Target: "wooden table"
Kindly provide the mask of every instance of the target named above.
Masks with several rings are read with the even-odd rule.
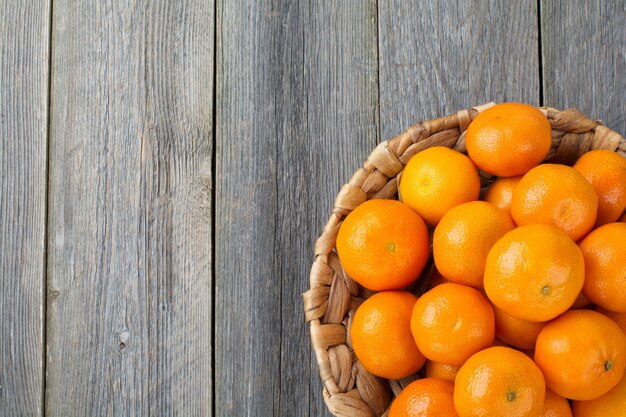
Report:
[[[308,271],[313,258],[313,244],[326,219],[337,191],[378,142],[395,135],[412,123],[489,101],[520,101],[562,108],[574,106],[623,134],[626,130],[625,2],[619,1],[381,1],[109,0],[0,0],[0,416],[328,416],[321,395],[321,384],[303,316],[301,295],[308,287]]]

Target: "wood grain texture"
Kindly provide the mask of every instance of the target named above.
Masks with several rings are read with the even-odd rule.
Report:
[[[574,107],[593,118],[602,119],[605,124],[623,135],[626,134],[626,107],[624,103],[626,84],[626,2],[619,0],[574,2],[557,0],[541,0],[544,104],[561,109]]]
[[[213,5],[201,0],[132,2],[55,0],[53,23],[49,222],[46,412],[51,416],[211,416],[211,236],[213,28]]]
[[[332,201],[340,186],[376,143],[377,72],[374,1],[367,1],[367,7],[351,7],[351,2],[250,2],[220,1],[218,7],[216,165],[216,347],[216,416],[314,416],[329,415],[323,403],[317,366],[311,356],[310,342],[304,321],[300,294],[307,289],[313,244],[331,209]]]
[[[0,318],[0,416],[41,416],[43,409],[43,384],[45,272],[45,233],[47,166],[47,152],[50,3],[46,0],[23,2],[0,0]]]
[[[488,0],[472,2],[461,2],[449,0],[435,2],[394,0],[379,0],[380,118],[382,137],[386,139],[396,135],[410,125],[422,120],[437,117],[490,101],[520,101],[539,105],[539,85],[537,1],[529,0],[511,2],[504,0]]]
[[[301,267],[290,276],[303,277],[297,281],[303,284],[298,294],[309,288],[308,279],[315,241],[320,234],[330,215],[336,195],[378,143],[378,67],[377,44],[377,15],[376,0],[359,2],[359,7],[354,7],[354,2],[342,1],[312,2],[310,21],[305,42],[305,72],[307,103],[307,129],[308,145],[303,143],[301,147],[308,147],[309,162],[292,165],[304,180],[295,189],[304,191],[296,194],[305,205],[305,211],[301,213],[298,224],[290,227],[295,230],[307,231],[306,235],[294,234],[306,238],[304,250],[298,251],[298,256],[285,257],[285,261]],[[322,384],[315,355],[311,354],[310,417],[330,416],[322,396]],[[294,363],[296,369],[292,371],[296,375],[298,364]],[[301,299],[297,304],[301,312]],[[310,174],[315,178],[308,181]]]

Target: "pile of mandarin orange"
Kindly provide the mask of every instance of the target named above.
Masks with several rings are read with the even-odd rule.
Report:
[[[412,156],[399,181],[399,200],[368,200],[349,214],[340,227],[336,246],[344,271],[362,286],[376,292],[357,308],[350,325],[350,342],[359,361],[371,374],[390,379],[401,379],[418,373],[426,376],[409,383],[391,403],[388,417],[411,416],[554,416],[626,416],[626,157],[600,149],[586,153],[572,166],[542,163],[551,148],[551,128],[544,113],[532,106],[506,102],[483,111],[469,126],[465,137],[468,156],[445,147],[431,147]],[[428,291],[418,297],[406,288],[418,279],[430,256],[430,237],[427,225],[431,226],[434,269]],[[499,177],[481,196],[478,169]]]

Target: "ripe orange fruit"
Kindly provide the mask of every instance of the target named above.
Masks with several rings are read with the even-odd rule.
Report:
[[[572,412],[569,403],[566,398],[560,396],[547,388],[545,396],[544,405],[540,417],[572,417]]]
[[[598,211],[596,223],[596,227],[608,223],[617,221],[626,209],[626,159],[614,152],[606,150],[593,150],[580,157],[574,166],[592,185],[598,197]]]
[[[509,215],[492,204],[482,201],[473,201],[456,206],[447,212],[440,221],[435,230],[433,238],[433,256],[438,271],[447,279],[454,282],[479,288],[483,288],[483,278],[486,260],[489,251],[495,242],[516,227]]]
[[[454,389],[454,405],[460,417],[483,417],[487,416],[532,417],[539,416],[544,404],[545,392],[545,383],[542,373],[532,360],[523,353],[507,347],[491,347],[475,354],[464,363],[456,377]]]
[[[519,349],[526,350],[530,350],[534,349],[536,340],[539,333],[546,323],[544,322],[534,322],[518,319],[508,314],[495,306],[492,306],[495,314],[495,322],[496,336],[504,342]]]
[[[403,203],[393,200],[376,200],[367,201],[360,205],[347,216],[340,227],[336,242],[337,251],[342,265],[346,273],[364,287],[377,291],[401,288],[413,282],[420,274],[425,265],[430,253],[428,232],[424,223],[420,216]]]
[[[568,235],[560,230],[548,225],[529,225],[517,228],[505,235],[493,246],[487,258],[484,280],[484,287],[487,295],[494,305],[509,315],[524,320],[538,322],[547,321],[566,311],[573,303],[582,289],[584,277],[584,263],[581,251]]]
[[[510,214],[513,190],[523,176],[516,176],[514,177],[503,177],[499,178],[492,184],[488,187],[483,197],[483,200],[491,203]]]
[[[626,312],[623,313],[610,311],[605,309],[602,307],[596,307],[596,311],[606,316],[611,319],[619,326],[622,331],[626,334]]]
[[[426,378],[417,380],[406,386],[394,400],[389,410],[388,417],[459,417],[454,409],[453,396],[454,386],[452,382],[444,380],[432,378]]]
[[[415,304],[411,318],[411,332],[420,351],[430,360],[451,365],[460,365],[470,356],[476,352],[489,346],[493,341],[495,329],[494,313],[487,299],[478,291],[469,287],[454,283],[447,283],[439,285],[422,295]]]
[[[427,361],[426,366],[426,377],[431,378],[435,378],[442,379],[454,382],[456,376],[461,365],[449,365],[438,362],[432,361]]]
[[[413,294],[403,291],[388,291],[375,294],[361,304],[357,309],[353,318],[350,333],[353,350],[361,363],[371,374],[390,379],[397,379],[406,377],[418,371],[424,364],[426,360],[417,347],[413,339],[410,328],[410,323],[413,307],[417,299]]]
[[[596,220],[598,201],[595,191],[589,182],[576,170],[568,166],[555,164],[543,164],[531,170],[525,175],[514,189],[511,207],[511,216],[518,226],[530,224],[548,224],[559,228],[567,233],[576,241],[585,236],[593,227]]]
[[[585,262],[585,279],[582,292],[590,301],[609,310],[619,312],[626,312],[626,223],[617,222],[604,225],[591,232],[580,244]]]
[[[624,374],[626,366],[626,336],[613,321],[599,313],[589,310],[570,310],[546,325],[538,335],[535,351],[535,361],[544,374],[547,386],[556,393],[564,397],[576,400],[591,400],[605,394],[617,384]]]
[[[522,175],[541,162],[549,152],[551,145],[551,127],[545,115],[535,107],[518,103],[502,103],[488,109],[479,114],[470,124],[466,133],[466,143],[468,155],[481,170],[498,176],[507,177]]]
[[[413,156],[406,166],[402,174],[399,187],[400,196],[402,201],[407,204],[423,217],[426,222],[431,225],[436,225],[444,214],[450,209],[460,204],[478,199],[480,188],[480,181],[477,170],[470,159],[466,156],[446,147],[437,146],[426,149]]]
[[[611,390],[602,396],[593,400],[583,401],[573,401],[572,406],[574,417],[624,417],[626,414],[626,374],[619,383]]]

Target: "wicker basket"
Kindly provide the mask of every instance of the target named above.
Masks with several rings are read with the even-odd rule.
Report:
[[[315,257],[310,276],[310,288],[304,295],[305,318],[310,324],[311,339],[323,384],[323,397],[331,413],[340,417],[360,417],[385,416],[391,400],[407,384],[420,377],[419,373],[401,380],[387,380],[374,376],[365,370],[352,352],[349,330],[356,307],[374,293],[361,287],[343,272],[335,247],[336,238],[341,223],[347,214],[366,200],[376,198],[397,199],[397,185],[402,170],[411,157],[420,151],[433,146],[446,146],[465,153],[465,130],[478,113],[495,104],[490,103],[444,117],[418,123],[399,136],[379,144],[370,155],[363,165],[342,188],[336,198],[333,211],[321,235],[315,243]],[[540,110],[547,116],[552,128],[552,147],[545,161],[571,165],[584,153],[593,149],[605,149],[617,152],[626,158],[626,140],[619,134],[573,109],[561,111],[543,106]],[[433,267],[430,260],[417,284],[423,288],[411,288],[413,292],[420,293],[428,282]],[[481,172],[482,187],[492,182],[494,177]]]

